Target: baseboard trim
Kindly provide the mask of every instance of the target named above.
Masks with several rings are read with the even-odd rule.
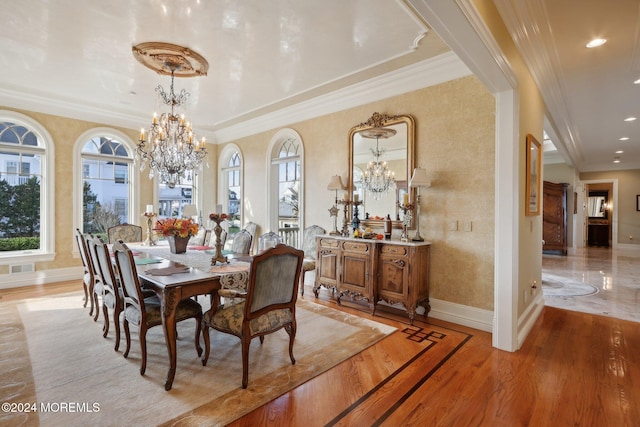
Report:
[[[493,311],[478,308],[459,304],[431,298],[429,298],[431,309],[428,315],[434,318],[488,332],[493,332]]]
[[[518,331],[517,348],[519,349],[522,345],[530,332],[543,309],[545,304],[542,292],[537,292],[537,294],[532,302],[523,313],[518,320]]]
[[[31,272],[8,274],[0,275],[0,289],[5,289],[35,285],[40,285],[52,283],[82,279],[83,275],[83,267],[71,267],[69,268],[53,269]]]

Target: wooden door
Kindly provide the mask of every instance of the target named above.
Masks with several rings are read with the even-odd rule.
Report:
[[[567,214],[566,210],[567,204],[567,190],[568,184],[564,183],[555,183],[544,181],[543,190],[543,253],[555,253],[567,255]]]

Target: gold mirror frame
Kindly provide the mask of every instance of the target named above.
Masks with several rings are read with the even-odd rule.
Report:
[[[397,203],[403,192],[408,192],[412,204],[415,200],[415,189],[407,187],[415,164],[414,160],[415,150],[415,121],[413,117],[409,115],[397,115],[391,116],[374,112],[372,116],[366,121],[355,126],[350,129],[348,138],[349,148],[349,165],[347,187],[349,200],[353,201],[354,187],[354,162],[355,158],[354,149],[354,139],[357,133],[376,128],[389,127],[397,125],[406,124],[406,175],[401,176],[395,175],[397,189],[389,190],[389,194],[395,194],[395,202]],[[383,228],[385,220],[365,219],[365,210],[359,208],[359,217],[362,226],[373,228]],[[391,214],[392,218],[393,228],[402,228],[402,214],[399,221],[397,217],[399,210],[397,206],[389,207],[390,212],[381,212],[382,215]],[[348,214],[351,221],[353,218],[353,205],[349,205]],[[414,228],[413,218],[408,228]],[[415,215],[415,209],[412,209],[412,219]]]

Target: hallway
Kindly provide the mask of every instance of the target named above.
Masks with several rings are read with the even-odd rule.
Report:
[[[586,247],[579,249],[575,255],[560,256],[544,254],[542,260],[542,276],[545,305],[570,310],[601,315],[640,322],[640,250]]]

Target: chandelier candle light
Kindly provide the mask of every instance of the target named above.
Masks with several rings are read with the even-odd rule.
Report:
[[[385,150],[379,147],[379,138],[385,139],[393,136],[397,133],[395,129],[380,127],[374,127],[360,132],[361,136],[365,138],[376,138],[376,148],[371,150],[374,157],[373,161],[369,162],[367,168],[363,173],[363,185],[365,190],[372,195],[375,200],[379,200],[383,194],[387,193],[390,189],[394,189],[396,184],[395,179],[394,172],[390,171],[385,161],[380,161],[381,156]]]
[[[160,85],[155,88],[161,101],[169,109],[158,116],[155,112],[147,136],[145,129],[141,129],[136,157],[141,159],[140,171],[144,171],[148,162],[150,170],[148,178],[153,178],[157,173],[161,182],[173,188],[183,179],[190,179],[195,170],[202,170],[202,162],[207,156],[204,137],[198,142],[193,131],[191,122],[187,120],[184,114],[178,114],[177,109],[185,108],[189,93],[183,89],[177,95],[174,90],[174,79],[176,75],[185,76],[205,75],[209,65],[204,58],[186,48],[166,43],[151,42],[132,47],[134,56],[143,64],[159,73],[172,76],[169,94]]]

